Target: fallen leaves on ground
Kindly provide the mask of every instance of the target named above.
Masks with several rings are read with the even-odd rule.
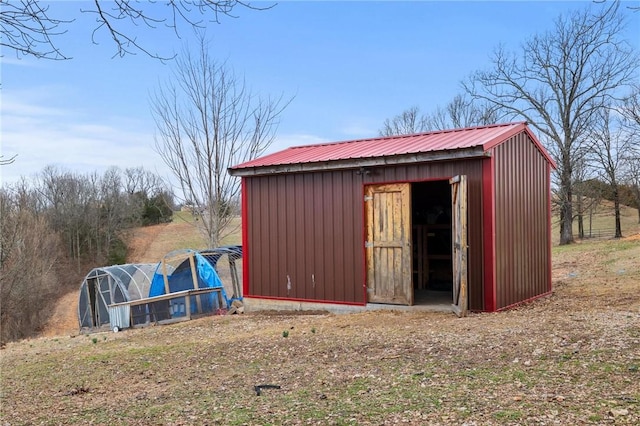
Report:
[[[32,424],[191,425],[219,424],[346,425],[556,425],[601,424],[633,425],[640,424],[640,243],[626,241],[594,243],[559,249],[554,252],[554,294],[526,305],[500,313],[475,313],[461,319],[445,313],[379,311],[352,314],[257,312],[227,316],[215,315],[184,323],[86,335],[47,337],[8,344],[2,351],[1,423],[12,425]],[[256,386],[274,385],[262,388],[257,396]]]

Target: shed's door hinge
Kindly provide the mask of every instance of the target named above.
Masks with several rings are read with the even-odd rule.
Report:
[[[365,241],[365,248],[368,248],[373,247],[373,242]]]
[[[373,200],[373,197],[371,196],[364,196],[364,200],[365,202]]]

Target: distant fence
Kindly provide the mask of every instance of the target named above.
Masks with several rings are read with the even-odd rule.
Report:
[[[605,239],[614,238],[616,232],[615,228],[604,228],[600,229],[585,230],[584,235],[584,239]]]

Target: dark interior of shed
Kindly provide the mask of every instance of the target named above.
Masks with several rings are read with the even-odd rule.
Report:
[[[451,251],[452,237],[451,186],[447,180],[439,181],[417,182],[411,185],[412,197],[412,235],[413,257],[413,279],[414,295],[416,302],[428,302],[437,297],[447,296],[452,293],[453,284]]]

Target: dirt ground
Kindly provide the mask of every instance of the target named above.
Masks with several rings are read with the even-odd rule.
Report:
[[[2,351],[2,385],[0,389],[0,424],[227,425],[289,424],[294,425],[585,425],[640,425],[640,233],[619,241],[596,241],[554,248],[553,267],[554,294],[509,311],[490,314],[475,312],[462,319],[446,313],[380,311],[352,314],[258,312],[228,316],[211,316],[184,323],[81,336],[77,335],[77,324],[52,324],[45,337],[8,344]],[[141,247],[151,248],[165,227],[139,238]],[[74,298],[68,295],[63,304],[75,314]]]

